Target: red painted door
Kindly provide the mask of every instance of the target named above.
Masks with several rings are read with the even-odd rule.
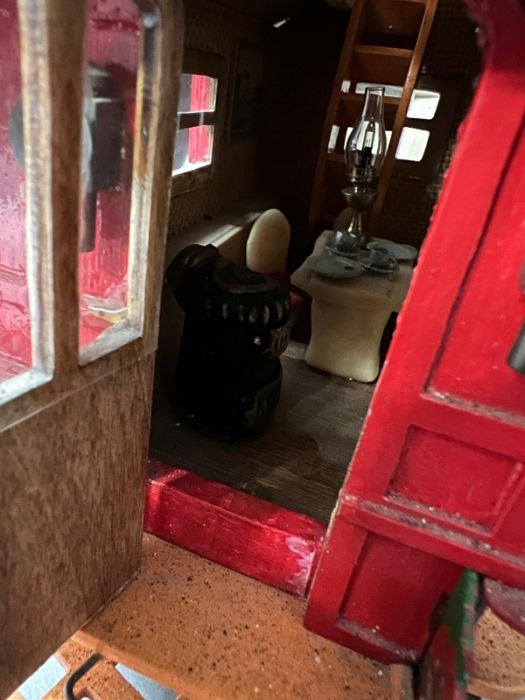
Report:
[[[482,28],[485,64],[473,105],[462,129],[455,153],[370,411],[335,512],[310,594],[306,625],[315,631],[384,661],[412,661],[421,656],[440,606],[455,585],[464,566],[525,589],[525,376],[509,366],[507,358],[525,320],[525,300],[519,284],[519,271],[525,259],[525,4],[517,0],[471,0],[468,4]]]

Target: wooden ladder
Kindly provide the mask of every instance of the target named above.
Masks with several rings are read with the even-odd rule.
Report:
[[[345,205],[340,190],[347,185],[344,149],[345,137],[348,127],[352,127],[361,111],[365,95],[354,92],[359,82],[398,87],[397,91],[387,90],[384,107],[385,127],[392,132],[389,146],[379,179],[378,195],[370,216],[369,229],[373,235],[377,229],[378,222],[395,161],[395,156],[432,24],[438,0],[356,0],[346,34],[324,126],[314,182],[309,217],[310,231],[319,232],[320,227],[331,226]],[[337,138],[333,137],[333,127],[338,127]]]

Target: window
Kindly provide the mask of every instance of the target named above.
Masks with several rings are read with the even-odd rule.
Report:
[[[420,162],[423,158],[428,142],[430,134],[428,130],[417,129],[409,127],[403,127],[396,152],[396,159],[405,161]]]
[[[403,127],[395,155],[396,160],[416,162],[421,162],[424,156],[430,136],[430,130],[409,127]],[[430,121],[435,118],[441,98],[441,92],[417,88],[413,90],[407,113],[407,118]],[[385,98],[401,99],[403,88],[399,86],[364,82],[358,82],[355,87],[355,94],[364,94],[367,87],[385,87]],[[334,124],[331,129],[328,147],[328,152],[335,152],[338,143],[341,126]],[[343,80],[341,87],[341,91],[346,94],[350,93],[351,87],[351,81]],[[351,126],[346,130],[343,149],[352,130]],[[387,129],[386,134],[388,148],[392,132]]]
[[[178,124],[173,159],[172,174],[175,176],[210,165],[212,161],[214,134],[214,129],[216,121],[216,106],[218,79],[206,75],[184,73],[181,78],[178,114]]]
[[[419,89],[415,89],[412,95],[407,114],[408,118],[428,120],[432,120],[434,118],[437,111],[441,96],[439,92]]]
[[[160,25],[151,18],[138,0],[119,0],[119,11],[125,13],[126,22],[110,19],[99,21],[105,10],[102,5],[90,4],[86,23],[82,144],[79,256],[79,330],[80,364],[84,365],[142,336],[144,317],[145,284],[148,255],[151,184],[153,176],[150,144],[155,137],[159,112],[155,109],[156,54]]]
[[[49,380],[53,373],[51,252],[50,243],[50,125],[48,119],[50,113],[45,35],[40,28],[45,25],[44,11],[40,3],[33,4],[29,13],[26,1],[8,3],[9,9],[2,10],[0,29],[0,404]],[[22,52],[30,57],[21,65]]]

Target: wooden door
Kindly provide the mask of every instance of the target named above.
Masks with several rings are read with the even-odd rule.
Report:
[[[518,275],[525,258],[525,5],[515,0],[470,0],[467,4],[482,28],[485,62],[475,99],[461,132],[455,153],[370,411],[335,512],[311,590],[306,623],[312,629],[384,661],[415,661],[423,650],[442,603],[454,587],[464,566],[519,587],[525,587],[525,376],[509,365],[508,356],[524,322],[524,300]]]
[[[146,456],[155,347],[183,31],[180,2],[172,0],[46,0],[0,0],[0,422],[1,475],[0,492],[0,697],[8,694],[135,573],[140,560]]]

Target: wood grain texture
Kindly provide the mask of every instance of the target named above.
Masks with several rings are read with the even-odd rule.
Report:
[[[153,357],[149,356],[130,366],[127,370],[100,381],[28,419],[2,435],[2,477],[0,493],[0,619],[2,626],[0,641],[0,697],[14,689],[117,590],[137,569],[140,557],[146,455],[153,363]]]
[[[78,366],[78,296],[77,292],[79,171],[82,103],[82,50],[85,4],[68,0],[50,0],[45,4],[47,24],[39,29],[48,33],[51,105],[53,266],[54,292],[55,375],[50,383],[0,408],[0,442],[4,467],[0,484],[0,618],[0,697],[16,687],[136,571],[140,556],[146,452],[150,416],[154,350],[156,343],[171,168],[175,116],[182,51],[182,3],[178,0],[155,0],[142,6],[151,14],[145,24],[161,28],[142,43],[153,41],[152,83],[148,90],[148,139],[142,141],[135,163],[142,183],[142,225],[149,225],[150,243],[146,256],[142,253],[145,269],[145,300],[144,337],[82,368]]]
[[[291,510],[308,515],[322,522],[329,520],[346,473],[373,391],[373,386],[348,381],[313,369],[304,362],[304,345],[292,342],[283,357],[283,388],[280,402],[271,425],[262,435],[248,441],[230,442],[197,433],[181,423],[161,391],[157,392],[153,412],[150,455],[168,464],[191,471],[213,481],[218,481]]]
[[[218,483],[209,481],[181,469],[174,469],[154,460],[149,460],[144,529],[160,538],[263,582],[299,596],[305,595],[319,549],[326,529],[321,523]]]
[[[141,219],[149,228],[149,244],[147,254],[141,257],[145,266],[145,305],[143,337],[83,367],[78,367],[78,318],[77,261],[78,255],[79,187],[82,98],[82,43],[84,27],[84,0],[72,4],[69,0],[49,0],[46,6],[52,115],[51,129],[52,149],[51,175],[52,179],[53,277],[54,295],[55,374],[51,382],[15,399],[5,406],[0,407],[0,430],[15,424],[29,415],[43,409],[155,350],[157,343],[161,285],[166,236],[171,175],[171,161],[165,154],[173,152],[178,85],[182,64],[184,20],[181,0],[152,0],[159,14],[161,28],[155,44],[155,89],[150,96],[152,105],[150,141],[141,147],[140,174],[144,186],[145,208],[150,210],[149,216]]]
[[[391,700],[389,669],[310,633],[303,626],[304,602],[147,535],[144,540],[144,560],[138,577],[82,630],[75,635],[77,640],[102,653],[109,659],[126,664],[193,700],[222,700],[323,698],[327,700]]]

